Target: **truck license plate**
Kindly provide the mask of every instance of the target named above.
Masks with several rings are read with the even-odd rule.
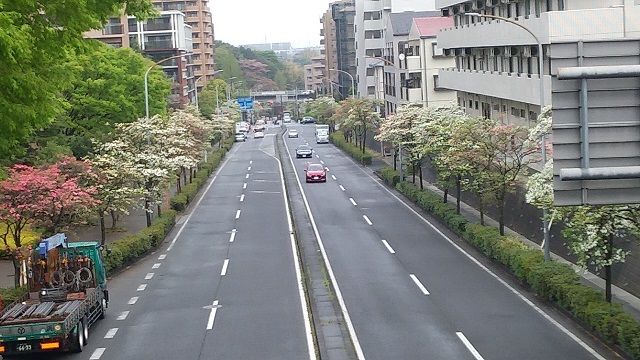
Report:
[[[32,345],[30,344],[22,343],[17,345],[17,351],[31,351],[32,349]]]

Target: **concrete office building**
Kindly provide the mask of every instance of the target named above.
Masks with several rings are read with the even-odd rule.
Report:
[[[324,47],[324,52],[326,64],[325,69],[327,76],[323,81],[326,87],[332,86],[335,90],[339,92],[342,98],[348,97],[351,93],[352,84],[351,77],[344,73],[337,71],[331,71],[328,69],[335,69],[345,71],[355,79],[356,75],[355,59],[356,55],[355,48],[355,30],[354,26],[355,14],[355,0],[344,0],[332,3],[327,11],[320,20],[323,25],[320,35],[323,36],[321,43]]]
[[[457,103],[470,114],[502,119],[504,123],[533,124],[540,112],[541,101],[539,93],[542,80],[544,84],[544,104],[551,105],[566,95],[559,87],[564,86],[555,80],[557,68],[562,66],[595,65],[638,64],[639,59],[637,40],[640,36],[640,7],[635,0],[600,0],[596,1],[578,0],[476,0],[470,1],[436,0],[436,5],[444,15],[453,17],[454,26],[439,32],[437,38],[438,45],[448,54],[455,56],[456,66],[439,71],[439,86],[457,91]],[[517,22],[532,31],[543,45],[543,53],[539,54],[536,41],[529,33],[513,24],[502,21],[466,16],[469,12],[502,16]],[[543,56],[543,69],[539,69],[538,56]]]
[[[367,69],[372,63],[377,64],[380,60],[370,59],[373,57],[383,57],[385,48],[385,35],[387,20],[390,13],[395,12],[436,10],[434,0],[356,0],[355,25],[354,23],[356,42],[356,65],[357,71],[356,80],[359,96],[363,96],[375,97],[376,93],[376,85],[375,72],[368,72],[372,75],[367,75]]]
[[[179,11],[161,11],[159,17],[140,22],[134,17],[111,18],[104,29],[87,32],[84,37],[98,39],[115,48],[128,47],[139,49],[154,61],[158,61],[173,56],[192,52],[192,27],[186,24],[185,15]],[[193,102],[195,97],[194,76],[192,55],[188,55],[183,58],[178,58],[167,61],[159,65],[172,81],[172,93],[168,101],[172,107],[182,107],[188,103]]]
[[[323,93],[327,89],[329,89],[325,87],[326,80],[322,80],[327,77],[325,70],[326,67],[324,54],[319,56],[316,56],[311,59],[312,63],[304,66],[305,90],[310,91],[314,91],[317,93]]]
[[[154,6],[158,11],[164,11],[175,10],[184,13],[186,17],[185,22],[192,28],[193,46],[193,66],[194,76],[197,81],[198,91],[201,91],[206,84],[214,78],[215,64],[214,34],[211,13],[208,0],[153,0]]]

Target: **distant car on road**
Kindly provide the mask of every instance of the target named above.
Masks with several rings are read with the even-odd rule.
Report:
[[[264,132],[260,131],[256,131],[254,134],[254,138],[264,138]]]
[[[309,124],[316,123],[316,119],[310,116],[304,116],[300,122],[300,124]]]
[[[298,131],[295,129],[292,129],[288,130],[288,138],[298,138]]]
[[[309,163],[304,170],[306,174],[306,183],[313,182],[326,182],[326,168],[321,164],[313,163]]]
[[[308,157],[311,158],[313,152],[312,148],[308,145],[300,145],[295,149],[296,154],[296,158]]]
[[[245,133],[243,132],[237,132],[235,135],[235,141],[237,142],[241,142],[239,141],[245,142],[247,137]]]

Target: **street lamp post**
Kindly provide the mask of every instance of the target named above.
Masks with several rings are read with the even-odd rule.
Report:
[[[149,106],[148,83],[148,75],[152,68],[159,64],[169,60],[186,56],[191,55],[191,53],[183,53],[185,54],[181,54],[162,59],[152,65],[146,70],[144,78],[145,104],[145,108],[146,112],[145,113],[147,121],[149,118]]]
[[[197,85],[198,81],[204,76],[200,76],[194,81],[195,91],[195,105],[197,110],[199,109],[198,98],[198,89]],[[224,69],[222,69],[214,71],[212,75],[214,75],[224,71]],[[217,92],[216,95],[217,97]],[[216,107],[217,109],[217,106]]]
[[[327,69],[330,71],[337,71],[346,74],[350,77],[352,84],[352,97],[356,98],[355,97],[355,82],[353,76],[349,73],[345,71],[337,69]]]
[[[531,35],[536,41],[538,49],[538,62],[540,83],[539,88],[540,113],[541,115],[544,108],[545,98],[544,81],[543,76],[544,71],[543,52],[543,46],[539,39],[530,29],[519,23],[513,20],[499,16],[476,13],[467,13],[464,15],[468,16],[485,18],[501,20],[517,26],[521,28]],[[545,261],[550,261],[551,259],[550,255],[549,224],[547,217],[547,212],[546,208],[543,208],[543,232],[544,254]],[[542,134],[541,139],[542,161],[544,167],[547,161],[546,148],[546,134]]]

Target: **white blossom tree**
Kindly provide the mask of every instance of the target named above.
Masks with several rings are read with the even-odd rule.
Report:
[[[97,208],[100,223],[101,237],[101,244],[105,244],[106,239],[105,218],[105,214],[111,214],[112,220],[112,229],[115,229],[117,225],[117,214],[120,213],[128,214],[132,204],[143,195],[142,190],[135,184],[140,181],[140,175],[136,170],[135,165],[130,158],[124,156],[126,144],[119,140],[102,144],[96,143],[97,152],[91,160],[92,167],[98,178],[98,181],[95,186],[97,191],[94,196],[99,202]]]

